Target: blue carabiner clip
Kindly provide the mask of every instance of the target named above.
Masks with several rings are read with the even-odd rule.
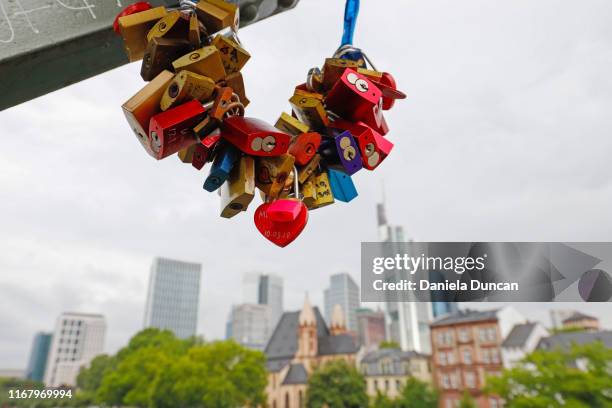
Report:
[[[344,30],[342,39],[341,46],[349,45],[353,45],[353,39],[357,21],[358,13],[359,15],[360,0],[346,0],[345,12],[344,19]]]

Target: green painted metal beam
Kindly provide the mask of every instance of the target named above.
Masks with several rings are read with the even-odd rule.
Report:
[[[136,0],[0,0],[0,111],[122,65],[128,62],[122,46],[122,41],[112,30],[112,24],[117,13]],[[230,0],[241,7],[241,26],[245,26],[294,7],[300,0]],[[176,6],[177,0],[148,0],[153,6]]]

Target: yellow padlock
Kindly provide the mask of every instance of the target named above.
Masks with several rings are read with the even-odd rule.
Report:
[[[150,29],[161,19],[167,14],[165,7],[157,7],[148,10],[133,14],[120,17],[118,21],[120,32],[123,39],[125,48],[130,62],[137,61],[143,58],[148,42],[146,37]]]
[[[301,185],[301,191],[303,196],[302,200],[309,209],[313,208],[316,204],[317,195],[315,175],[312,175],[306,182]]]
[[[316,131],[328,126],[330,122],[322,100],[317,97],[303,95],[298,92],[289,100],[294,112],[299,120],[309,126],[311,130]]]
[[[221,217],[227,218],[231,218],[240,213],[247,210],[254,197],[255,191],[255,161],[253,157],[249,156],[243,156],[237,164],[233,168],[227,181],[220,187],[221,205]]]
[[[329,91],[334,85],[342,76],[342,75],[347,68],[358,69],[359,67],[359,62],[354,61],[346,59],[336,58],[328,58],[325,62],[323,70],[323,87],[325,91]]]
[[[217,82],[225,78],[226,74],[220,54],[217,48],[213,46],[207,46],[196,50],[180,58],[173,62],[173,66],[176,72],[187,70],[210,78]]]
[[[310,129],[306,124],[299,121],[299,120],[284,112],[280,116],[275,125],[276,128],[291,135],[296,136],[304,133],[308,133]]]
[[[195,99],[202,102],[206,102],[212,99],[215,88],[215,82],[210,78],[185,70],[176,74],[173,80],[167,88],[162,98],[160,106],[163,112],[186,101]]]
[[[233,26],[237,28],[239,15],[238,11],[238,7],[234,4],[229,3],[223,0],[202,0],[197,5],[195,10],[198,17],[203,23],[209,32],[214,33],[222,30],[227,27]]]
[[[255,179],[256,185],[267,197],[275,199],[279,197],[291,172],[293,171],[295,159],[291,154],[284,154],[280,156],[274,157],[259,158],[256,162],[256,175]]]
[[[224,67],[227,75],[236,73],[240,71],[251,57],[251,55],[242,47],[234,41],[221,35],[217,35],[214,39],[212,43],[220,52]]]
[[[318,154],[314,154],[316,155],[304,166],[299,169],[298,174],[298,181],[301,183],[305,183],[307,179],[308,179],[315,173],[319,166],[322,157]]]
[[[317,209],[329,205],[333,204],[335,200],[330,186],[329,179],[327,172],[322,172],[319,174],[315,175],[316,198],[313,205],[312,209]]]

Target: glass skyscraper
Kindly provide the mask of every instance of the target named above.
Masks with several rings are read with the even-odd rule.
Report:
[[[27,379],[42,382],[44,378],[47,360],[53,334],[40,332],[35,335],[32,346],[28,364],[25,375]]]
[[[161,258],[156,258],[152,264],[145,311],[144,326],[172,330],[178,338],[187,338],[195,335],[197,326],[201,271],[201,265],[197,263],[191,263]]]
[[[358,326],[356,313],[360,306],[360,294],[359,287],[348,273],[341,273],[330,276],[330,286],[324,292],[324,307],[325,319],[328,325],[330,325],[333,308],[336,304],[340,305],[346,319],[347,329],[356,333],[358,330]]]
[[[268,305],[270,309],[270,319],[269,323],[271,332],[274,329],[283,312],[283,281],[281,277],[273,274],[248,273],[243,276],[243,304]]]

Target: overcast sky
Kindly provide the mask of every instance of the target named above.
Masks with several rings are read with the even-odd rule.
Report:
[[[253,226],[252,211],[230,220],[219,218],[219,196],[201,190],[205,172],[199,173],[174,157],[156,163],[143,151],[124,119],[120,105],[143,86],[137,62],[0,113],[2,144],[0,156],[0,368],[24,368],[35,331],[51,329],[61,311],[99,312],[108,318],[107,351],[113,352],[142,326],[149,267],[155,255],[203,263],[199,332],[209,339],[222,337],[230,303],[240,301],[242,273],[254,271],[277,273],[285,279],[285,308],[299,308],[306,290],[319,306],[330,274],[347,270],[358,280],[361,241],[376,240],[375,204],[379,201],[384,179],[390,222],[403,225],[411,238],[426,241],[612,241],[612,3],[608,0],[567,1],[563,0],[432,0],[428,1],[364,0],[355,43],[364,48],[380,69],[392,72],[408,97],[387,114],[395,149],[392,156],[375,172],[361,171],[355,178],[361,196],[349,205],[339,204],[312,212],[307,230],[290,248],[278,249],[263,239]],[[244,71],[250,104],[246,114],[274,123],[282,111],[289,111],[288,100],[295,85],[304,81],[307,69],[321,64],[339,46],[343,1],[303,0],[296,9],[241,31],[241,39],[253,56]],[[607,318],[605,325],[612,327],[609,303],[597,306],[569,305]],[[549,305],[517,305],[531,318],[546,319]]]

